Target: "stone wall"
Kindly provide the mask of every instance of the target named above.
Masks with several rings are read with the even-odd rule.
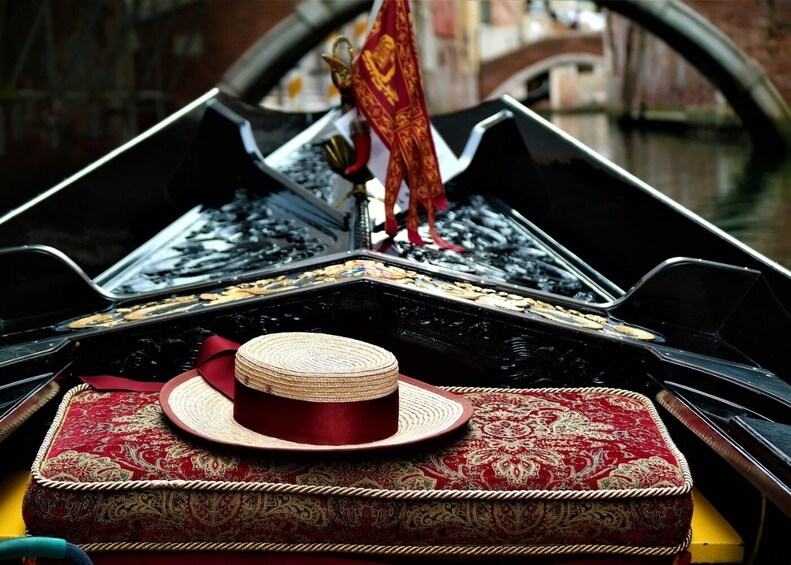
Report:
[[[188,61],[173,97],[173,106],[179,107],[195,98],[219,82],[226,70],[252,45],[273,26],[293,13],[300,0],[258,0],[230,1],[210,1],[201,31],[204,43],[203,52],[198,56]],[[186,15],[178,20],[179,28],[174,29],[174,35],[188,33],[191,17]],[[199,4],[188,8],[194,12],[203,9]],[[152,24],[149,33],[153,33],[156,24]]]
[[[214,87],[241,54],[274,25],[292,13],[301,0],[227,0],[119,3],[115,2],[87,3],[82,0],[49,0],[45,2],[2,2],[5,20],[0,33],[0,172],[0,214],[56,183]],[[138,9],[134,19],[123,9]],[[190,42],[193,30],[198,32]]]
[[[708,19],[765,69],[774,84],[787,103],[791,104],[791,1],[787,0],[682,0],[689,6]]]
[[[605,40],[606,57],[611,68],[610,107],[613,113],[644,117],[646,112],[668,118],[726,125],[733,123],[735,119],[725,100],[706,78],[662,40],[645,31],[620,15],[610,12]],[[683,0],[686,4],[710,21],[765,70],[775,86],[786,101],[791,105],[791,58],[786,54],[791,53],[791,2],[784,0]]]

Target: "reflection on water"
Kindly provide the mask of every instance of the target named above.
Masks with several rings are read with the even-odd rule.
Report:
[[[791,159],[778,164],[763,163],[751,158],[751,147],[748,140],[702,139],[661,132],[622,131],[603,114],[552,115],[552,122],[600,154],[759,252],[787,268],[791,268]]]

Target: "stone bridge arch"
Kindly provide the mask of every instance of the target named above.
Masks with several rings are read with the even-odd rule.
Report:
[[[680,53],[722,92],[752,137],[754,147],[765,153],[785,152],[791,145],[791,111],[763,69],[706,19],[679,0],[596,0],[597,4],[632,20],[663,40]],[[305,0],[290,17],[282,21],[250,47],[225,74],[218,87],[255,104],[277,84],[278,80],[307,53],[324,39],[327,34],[372,6],[372,0]]]
[[[592,66],[600,65],[604,64],[604,57],[600,55],[585,53],[561,53],[538,61],[522,69],[515,74],[507,78],[501,83],[497,85],[489,92],[485,96],[482,94],[481,99],[494,99],[499,98],[512,90],[511,86],[517,83],[524,83],[547,72],[553,67],[570,64],[584,64]]]
[[[503,86],[517,80],[525,80],[546,71],[553,66],[566,62],[601,62],[603,54],[602,37],[601,33],[572,33],[556,35],[526,44],[521,48],[481,64],[479,75],[479,93],[482,100],[503,95]]]

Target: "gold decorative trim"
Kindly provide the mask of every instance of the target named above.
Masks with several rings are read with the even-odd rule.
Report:
[[[450,282],[434,276],[368,259],[354,259],[312,270],[228,286],[215,291],[164,299],[112,310],[72,320],[66,323],[70,329],[105,328],[132,322],[151,319],[170,314],[187,312],[257,297],[362,278],[369,278],[408,287],[420,291],[466,301],[526,315],[536,319],[548,319],[558,323],[632,340],[651,341],[656,340],[656,335],[646,330],[604,316],[582,312],[529,297],[479,286],[463,281]]]
[[[124,542],[96,543],[83,544],[79,547],[88,552],[155,551],[170,552],[193,551],[266,552],[310,553],[334,553],[380,555],[415,556],[550,556],[580,554],[593,555],[621,555],[651,557],[671,556],[681,553],[689,546],[692,534],[690,529],[683,543],[670,547],[654,547],[618,546],[598,544],[550,545],[509,545],[475,546],[454,545],[442,546],[398,546],[355,544],[309,543],[294,544],[259,542],[202,542],[188,543]]]
[[[57,395],[60,389],[59,384],[54,381],[50,381],[26,400],[0,423],[0,441],[2,441],[18,428],[34,414],[44,405]]]

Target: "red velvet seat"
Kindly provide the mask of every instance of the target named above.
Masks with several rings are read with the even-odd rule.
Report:
[[[107,551],[129,553],[186,550],[208,552],[273,552],[299,555],[311,553],[382,560],[401,557],[460,558],[526,556],[565,558],[641,558],[679,555],[689,542],[692,511],[691,480],[685,460],[673,444],[649,399],[627,391],[600,388],[511,390],[477,389],[456,390],[472,402],[476,412],[467,427],[451,435],[403,449],[329,456],[232,450],[198,442],[171,427],[160,411],[157,393],[101,392],[82,386],[67,394],[34,466],[24,505],[24,517],[30,534],[63,537],[98,556]]]

